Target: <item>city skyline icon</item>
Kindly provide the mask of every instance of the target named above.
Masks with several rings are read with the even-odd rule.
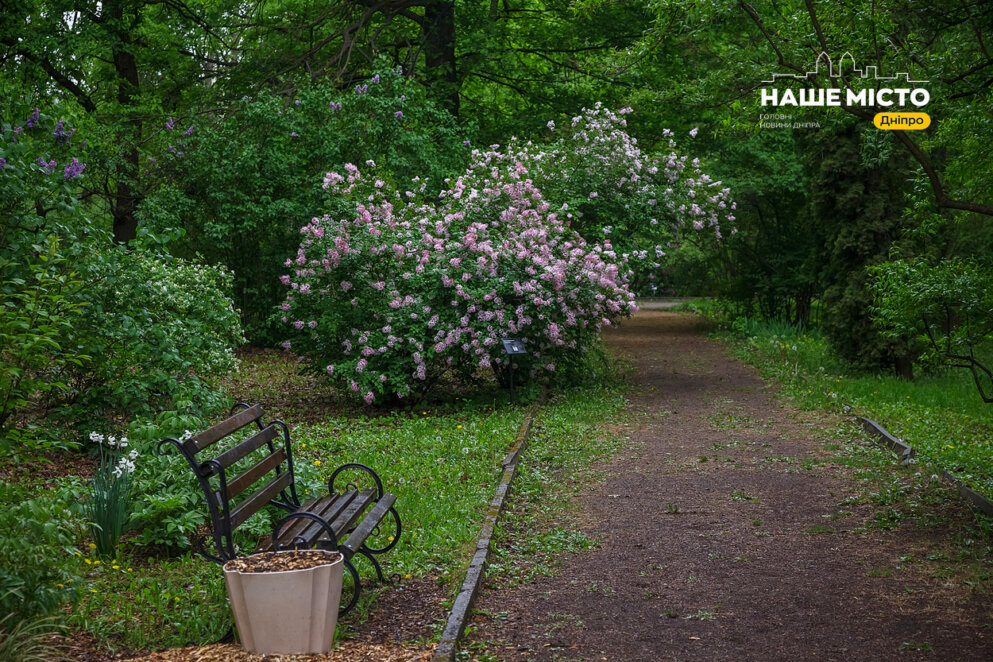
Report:
[[[821,73],[822,66],[827,69],[829,78],[840,78],[847,69],[853,77],[884,81],[893,81],[902,80],[908,83],[928,83],[928,80],[912,80],[908,72],[903,72],[890,76],[883,76],[879,74],[878,67],[873,65],[867,66],[863,69],[858,67],[852,54],[847,51],[838,58],[837,69],[829,54],[825,51],[821,51],[814,63],[814,69],[803,74],[789,73],[774,73],[771,80],[765,80],[761,82],[774,84],[784,79],[791,80],[809,80],[817,78]]]

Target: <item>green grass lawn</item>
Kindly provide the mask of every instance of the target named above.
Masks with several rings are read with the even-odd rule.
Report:
[[[923,470],[937,472],[943,469],[954,473],[986,497],[993,498],[993,406],[983,403],[969,372],[961,369],[945,368],[910,381],[891,375],[862,374],[852,369],[832,354],[825,339],[815,330],[805,330],[772,322],[760,323],[749,320],[736,324],[734,332],[725,330],[721,335],[731,340],[737,357],[758,367],[764,376],[773,378],[782,385],[782,392],[803,407],[833,409],[873,419],[914,448]]]

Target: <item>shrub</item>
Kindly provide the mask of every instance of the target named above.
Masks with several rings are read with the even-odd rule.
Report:
[[[988,344],[993,338],[993,274],[989,267],[974,261],[955,258],[931,262],[923,258],[891,260],[869,268],[869,285],[876,306],[873,311],[874,321],[886,336],[923,350],[917,360],[924,365],[945,365],[970,369],[980,393],[987,402],[993,401],[993,376],[988,355]]]
[[[189,136],[178,120],[161,135],[150,154],[150,175],[162,184],[146,198],[138,212],[145,224],[160,236],[173,228],[185,229],[185,238],[173,241],[170,247],[182,256],[202,255],[212,263],[224,264],[234,275],[233,290],[249,338],[255,343],[274,342],[284,331],[281,325],[271,328],[266,325],[282,294],[278,279],[281,260],[300,241],[297,231],[302,220],[310,217],[322,202],[321,177],[330,165],[374,159],[384,168],[408,178],[416,174],[430,179],[436,193],[444,176],[463,168],[469,150],[452,116],[429,100],[423,85],[403,76],[399,70],[383,68],[362,84],[346,90],[331,82],[314,83],[296,91],[293,97],[264,91],[235,105],[230,111],[210,122],[213,112],[190,124]]]
[[[631,267],[642,280],[653,280],[662,274],[661,267],[665,253],[677,247],[682,240],[709,241],[719,240],[734,220],[735,203],[730,199],[730,189],[703,172],[699,159],[678,153],[674,134],[667,129],[662,132],[669,152],[660,154],[643,152],[634,137],[627,133],[626,115],[632,111],[629,107],[613,112],[598,103],[573,118],[569,127],[562,129],[549,122],[547,127],[559,138],[549,146],[536,147],[529,144],[513,153],[513,157],[525,163],[535,184],[577,232],[591,243],[609,235],[619,255],[631,257]],[[689,135],[695,138],[698,129],[693,129]]]
[[[0,505],[0,529],[5,532],[0,538],[0,613],[14,613],[16,622],[40,615],[54,615],[63,602],[73,598],[78,592],[79,583],[73,573],[68,570],[68,548],[75,543],[80,535],[78,520],[70,513],[67,497],[53,492],[15,505]]]
[[[9,445],[15,440],[26,441],[25,425],[11,426],[15,412],[24,412],[43,397],[56,395],[64,389],[60,373],[70,365],[79,366],[88,357],[70,342],[66,342],[67,333],[79,320],[81,305],[73,298],[80,286],[67,255],[64,237],[70,225],[86,222],[74,194],[86,164],[71,156],[79,147],[69,140],[73,130],[35,109],[26,120],[15,125],[8,121],[0,122],[0,240],[0,444]]]
[[[78,297],[86,304],[76,337],[88,355],[94,357],[88,365],[67,374],[73,406],[67,414],[85,420],[104,414],[123,411],[132,415],[179,409],[200,415],[217,410],[227,402],[216,386],[219,379],[237,366],[232,347],[243,342],[238,315],[230,300],[231,275],[225,270],[139,250],[130,252],[116,247],[95,250],[79,271],[87,287]]]
[[[626,286],[627,274],[607,240],[603,245],[589,244],[564,224],[528,178],[521,162],[492,160],[492,168],[474,168],[453,182],[435,206],[421,201],[413,190],[401,194],[383,180],[364,176],[355,165],[346,165],[347,176],[329,172],[324,183],[338,200],[359,199],[355,217],[338,220],[326,215],[300,228],[304,238],[296,257],[285,262],[295,270],[281,278],[289,290],[283,306],[283,320],[300,331],[293,347],[311,358],[312,365],[345,384],[369,404],[378,397],[401,398],[423,390],[448,369],[468,381],[481,368],[501,369],[506,362],[499,340],[510,335],[527,343],[532,372],[554,373],[570,367],[597,341],[600,328],[628,313],[634,301]]]

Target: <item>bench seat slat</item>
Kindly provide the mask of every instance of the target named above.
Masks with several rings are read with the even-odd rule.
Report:
[[[275,439],[278,433],[276,426],[269,425],[249,438],[217,456],[212,461],[202,465],[201,471],[207,476],[213,475],[218,467],[226,469],[256,450]]]
[[[283,463],[286,458],[286,453],[284,448],[279,448],[276,452],[269,455],[261,461],[245,471],[227,484],[227,491],[229,500],[239,495],[263,476]]]
[[[334,530],[340,538],[353,527],[363,513],[375,499],[376,493],[375,488],[368,488],[359,492],[357,496],[344,511],[338,513],[333,520],[328,520]]]
[[[346,548],[353,554],[358,550],[376,527],[381,522],[395,502],[396,498],[392,493],[384,493],[373,509],[365,516],[360,524],[355,529],[342,546]]]
[[[255,420],[260,418],[263,414],[263,408],[259,405],[254,405],[247,409],[243,410],[203,432],[196,435],[185,442],[184,447],[191,455],[196,453]]]
[[[283,472],[260,489],[247,498],[232,511],[230,517],[230,527],[232,531],[246,521],[249,517],[257,512],[276,496],[292,482],[292,475],[288,472]]]
[[[347,507],[358,494],[354,491],[350,491],[340,495],[334,494],[327,495],[310,500],[295,512],[310,512],[323,518],[330,523],[339,512]],[[305,530],[312,525],[317,526],[313,521],[303,518],[292,521],[284,530],[279,533],[280,542],[290,541],[299,536],[303,536]],[[272,543],[267,541],[267,545]]]

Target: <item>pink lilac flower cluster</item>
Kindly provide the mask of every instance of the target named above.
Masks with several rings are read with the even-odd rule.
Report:
[[[349,163],[344,174],[329,172],[323,181],[330,194],[358,199],[353,218],[316,217],[300,229],[303,238],[296,255],[285,262],[290,271],[280,279],[288,289],[282,307],[285,322],[302,332],[291,346],[365,401],[408,397],[448,369],[468,380],[481,369],[502,369],[506,361],[499,339],[512,336],[526,342],[535,371],[555,372],[563,362],[573,361],[598,341],[600,327],[611,324],[634,309],[634,298],[627,286],[628,273],[607,241],[591,244],[571,230],[531,181],[523,164],[505,159],[490,169],[478,166],[493,154],[481,155],[465,174],[451,182],[435,203],[420,200],[426,183],[414,181],[416,190],[402,193]]]

